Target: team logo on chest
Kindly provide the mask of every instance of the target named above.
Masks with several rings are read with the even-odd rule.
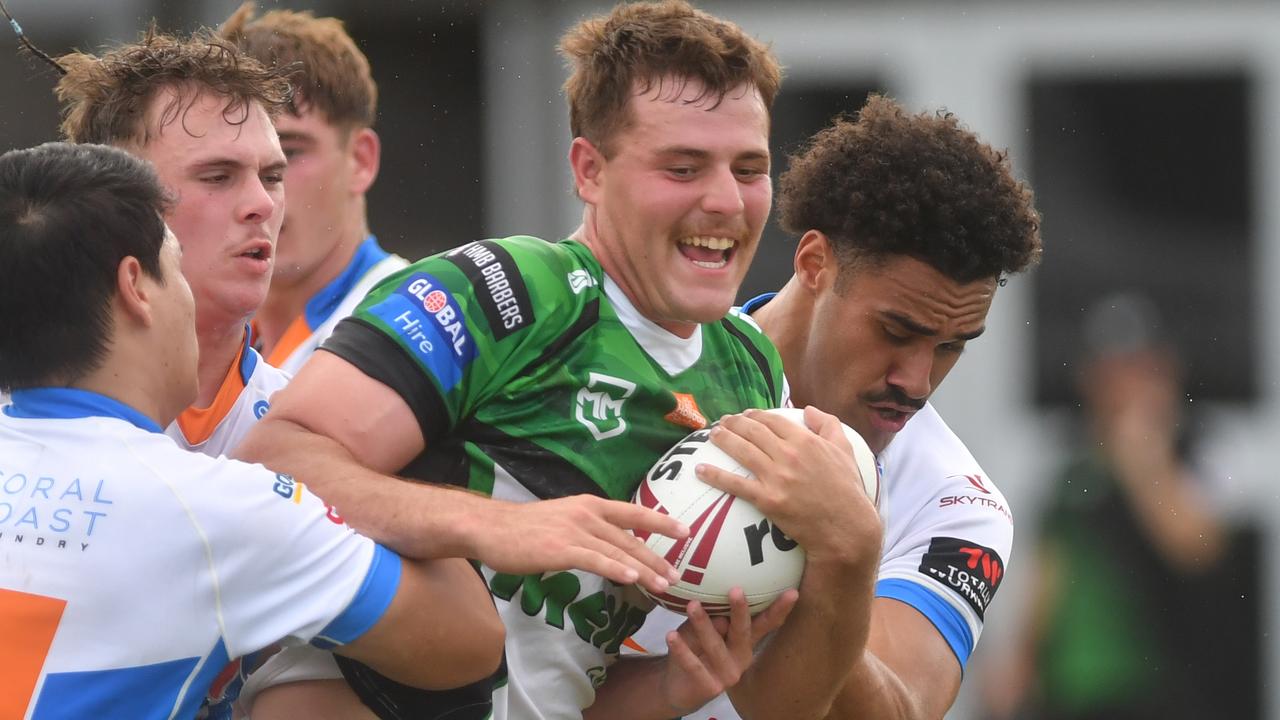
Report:
[[[575,418],[590,431],[594,438],[599,441],[618,436],[626,432],[628,425],[622,414],[625,402],[634,392],[637,386],[632,382],[600,373],[590,372],[587,387],[580,388],[575,399]]]

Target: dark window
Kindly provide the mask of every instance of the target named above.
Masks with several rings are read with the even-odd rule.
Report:
[[[347,4],[338,14],[369,59],[379,88],[379,111],[375,128],[381,137],[383,149],[380,175],[367,196],[370,227],[385,247],[413,259],[482,238],[484,171],[482,149],[480,35],[480,14],[461,4],[447,11],[403,12],[389,20],[381,3]]]
[[[1164,334],[1175,342],[1187,365],[1188,391],[1193,399],[1250,400],[1256,391],[1254,284],[1249,263],[1252,230],[1249,104],[1251,86],[1243,70],[1182,76],[1067,77],[1037,78],[1030,83],[1030,148],[1038,205],[1043,214],[1044,260],[1034,279],[1036,399],[1041,404],[1069,403],[1074,396],[1074,367],[1080,358],[1082,318],[1096,301],[1122,290],[1146,295],[1160,312]]]

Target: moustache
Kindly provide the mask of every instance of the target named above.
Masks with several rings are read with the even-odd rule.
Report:
[[[917,411],[923,408],[928,399],[918,399],[912,398],[899,388],[891,386],[884,391],[865,396],[865,400],[869,403],[891,403],[898,406],[906,408],[910,408]]]

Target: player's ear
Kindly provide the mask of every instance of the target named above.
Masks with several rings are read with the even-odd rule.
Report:
[[[569,160],[574,176],[575,189],[584,202],[595,204],[600,199],[602,178],[606,162],[604,155],[588,140],[582,137],[578,137],[573,140],[569,153]]]
[[[362,194],[368,191],[377,177],[380,167],[380,138],[372,128],[364,127],[352,131],[349,139],[350,149],[350,157],[354,167],[352,175],[350,191],[354,194]]]
[[[822,290],[834,284],[837,270],[837,264],[833,249],[826,235],[817,229],[810,229],[799,240],[793,261],[795,276],[802,286],[812,291]]]
[[[120,306],[126,315],[141,325],[149,327],[152,321],[152,296],[151,291],[154,281],[146,274],[138,260],[131,255],[122,259],[117,269],[117,296]]]

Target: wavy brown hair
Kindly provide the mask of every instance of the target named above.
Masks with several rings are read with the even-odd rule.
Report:
[[[714,96],[718,102],[740,85],[754,86],[769,110],[781,84],[781,67],[769,47],[745,33],[736,25],[699,10],[682,0],[620,4],[607,15],[585,19],[562,35],[558,49],[572,71],[563,87],[569,104],[571,129],[574,136],[586,138],[608,156],[607,145],[613,134],[626,125],[628,102],[638,87],[644,93],[670,79],[680,84],[696,79],[705,88],[697,100]]]
[[[910,114],[888,97],[873,95],[854,119],[841,118],[813,137],[791,161],[779,184],[778,205],[782,227],[797,236],[814,228],[829,237],[840,259],[842,282],[851,263],[904,255],[921,260],[953,280],[964,283],[1018,272],[1037,262],[1041,253],[1040,220],[1030,188],[1013,176],[1007,152],[994,150],[945,111]]]
[[[348,129],[373,126],[376,116],[378,92],[368,60],[345,29],[341,20],[329,17],[317,18],[309,11],[274,10],[255,18],[255,3],[251,0],[242,5],[219,29],[219,35],[269,67],[281,68],[288,72],[296,94],[286,109],[295,115],[312,108],[321,113],[330,124]]]
[[[282,71],[265,67],[205,29],[186,39],[157,32],[154,25],[136,42],[111,49],[99,57],[79,51],[58,57],[57,62],[67,70],[54,89],[62,108],[61,132],[70,142],[144,146],[149,140],[152,129],[147,127],[146,116],[150,103],[162,90],[171,89],[175,94],[161,113],[160,128],[180,118],[200,94],[209,92],[227,99],[222,113],[228,123],[239,124],[248,120],[251,103],[258,102],[273,116],[290,99],[291,89]]]

